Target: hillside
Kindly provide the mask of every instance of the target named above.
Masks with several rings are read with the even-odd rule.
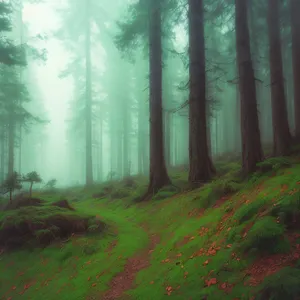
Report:
[[[220,177],[198,189],[190,191],[186,189],[186,175],[184,170],[174,170],[172,176],[175,187],[165,188],[149,202],[141,203],[134,201],[142,192],[145,186],[144,178],[130,178],[121,182],[107,183],[89,190],[76,188],[48,193],[35,193],[34,197],[46,200],[38,206],[30,206],[2,212],[0,217],[2,233],[8,218],[13,220],[16,229],[21,222],[18,218],[29,218],[33,228],[51,214],[59,214],[60,218],[66,215],[92,221],[85,230],[55,239],[49,246],[38,247],[34,244],[26,245],[20,250],[9,250],[4,247],[0,259],[0,299],[61,299],[101,299],[105,300],[122,299],[183,299],[298,299],[300,292],[300,187],[300,157],[286,158],[272,158],[261,164],[258,172],[244,182],[238,176],[239,165],[235,163],[217,163]],[[76,209],[54,208],[51,204],[60,199],[65,199]],[[35,219],[34,214],[40,216]]]

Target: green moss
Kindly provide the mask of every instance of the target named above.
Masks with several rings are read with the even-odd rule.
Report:
[[[237,177],[238,167],[228,167],[224,164],[224,174],[201,188],[181,193],[174,187],[167,187],[158,193],[166,199],[136,204],[132,200],[144,193],[147,187],[144,177],[112,182],[86,189],[78,188],[65,190],[53,195],[39,195],[49,204],[61,198],[79,200],[73,203],[76,212],[63,210],[63,214],[87,218],[87,230],[96,234],[75,235],[59,241],[43,249],[32,248],[31,251],[22,250],[2,254],[0,259],[1,277],[0,294],[13,299],[71,299],[101,299],[102,292],[109,289],[112,278],[122,271],[129,258],[138,255],[142,249],[150,257],[144,258],[148,266],[136,274],[132,290],[127,291],[123,296],[129,295],[133,299],[151,299],[162,300],[166,298],[166,287],[172,287],[171,297],[175,300],[188,299],[249,299],[257,293],[261,295],[267,285],[265,283],[257,288],[245,284],[244,274],[252,264],[257,255],[267,255],[271,253],[282,253],[288,250],[289,244],[285,238],[286,231],[290,229],[285,218],[278,217],[284,212],[289,216],[289,212],[298,208],[296,193],[291,194],[298,186],[300,170],[299,164],[279,169],[273,177],[268,174],[257,173],[244,183]],[[171,175],[174,183],[186,180],[186,169],[177,170],[173,169]],[[110,194],[119,190],[128,190],[129,196],[111,201]],[[96,221],[100,219],[108,225],[107,229],[99,236]],[[160,240],[154,248],[149,246],[152,232],[160,235]],[[42,236],[61,227],[54,225],[58,228],[41,228],[37,235]],[[34,213],[28,212],[30,217],[43,224],[44,216],[35,218]],[[99,191],[105,191],[105,197],[96,199],[92,196]],[[25,295],[21,295],[27,282],[34,282],[34,286],[27,289]],[[38,214],[49,217],[49,212],[43,206]],[[229,293],[221,289],[224,284],[233,284]],[[217,279],[217,284],[207,286],[206,281],[212,278]],[[51,207],[53,213],[58,214],[62,213],[61,208]],[[6,212],[4,217],[0,216],[1,220],[16,212]],[[223,195],[227,195],[226,202],[218,201]],[[280,294],[285,299],[291,299],[290,294]],[[90,219],[91,214],[98,217]],[[176,197],[168,201],[175,193]],[[18,276],[21,270],[25,274]],[[16,288],[11,288],[12,281]],[[49,279],[48,285],[44,283]]]
[[[291,159],[287,157],[273,157],[268,159],[267,159],[257,164],[258,170],[258,172],[266,173],[267,172],[273,171],[277,171],[282,168],[286,168],[291,166],[292,164]]]
[[[276,217],[289,228],[292,229],[300,229],[300,193],[298,190],[296,193],[284,195],[275,205],[271,207],[271,214]]]
[[[248,252],[256,252],[263,255],[284,252],[288,251],[290,246],[287,240],[284,235],[285,229],[282,224],[277,223],[276,219],[270,216],[266,216],[256,221],[247,234],[243,241],[239,245],[241,250]]]
[[[268,299],[271,300],[294,299],[298,299],[300,292],[300,284],[299,286],[300,278],[300,270],[291,267],[287,267],[274,274],[266,278],[263,283],[259,288],[259,290],[255,299],[260,300]]]
[[[56,238],[64,238],[69,236],[74,233],[82,233],[88,231],[89,228],[98,229],[98,232],[104,229],[104,223],[99,221],[94,217],[66,209],[50,205],[43,206],[24,207],[6,212],[2,212],[0,215],[0,239],[5,246],[13,247],[23,245],[34,240],[43,244],[48,244]]]

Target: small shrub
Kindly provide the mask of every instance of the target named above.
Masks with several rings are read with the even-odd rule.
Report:
[[[216,180],[211,183],[206,185],[200,189],[199,197],[198,195],[194,200],[200,201],[201,208],[206,208],[204,209],[211,207],[216,204],[217,200],[223,197],[225,197],[233,194],[237,192],[241,189],[241,184],[235,181],[231,178],[227,178],[222,180],[220,179]]]
[[[286,225],[287,229],[300,229],[300,193],[298,190],[298,192],[292,195],[285,195],[281,200],[276,203],[276,206],[273,206],[271,211],[271,215],[272,215],[279,218],[280,222],[281,222]]]
[[[73,233],[87,233],[89,226],[94,224],[98,225],[98,232],[104,230],[105,224],[101,221],[93,217],[85,215],[80,215],[72,211],[58,207],[52,206],[40,206],[32,207],[24,207],[0,215],[0,245],[11,248],[18,247],[25,245],[29,242],[35,243],[39,245],[47,245],[55,239],[66,238],[70,237]]]
[[[152,199],[155,200],[161,200],[169,198],[173,196],[174,194],[175,193],[165,191],[161,191],[157,193],[157,195],[156,193]]]
[[[259,211],[263,208],[266,202],[264,199],[256,199],[255,201],[251,202],[248,204],[244,204],[237,210],[235,214],[235,218],[240,224],[247,221],[251,219],[256,215],[257,215]]]
[[[130,196],[130,191],[128,189],[124,188],[115,190],[111,193],[110,197],[112,198],[110,199],[122,199],[127,197]]]
[[[166,186],[159,190],[159,192],[154,195],[153,200],[160,200],[172,197],[173,196],[177,193],[177,188],[175,186],[169,185],[170,186]]]
[[[55,206],[66,209],[70,210],[74,210],[74,208],[70,206],[67,200],[63,199],[56,202],[53,202],[52,205]]]
[[[128,188],[132,188],[136,187],[136,183],[133,177],[125,177],[122,181],[123,186]]]
[[[94,194],[91,196],[95,199],[98,199],[105,198],[107,195],[108,194],[103,191],[101,191],[99,192]]]
[[[244,225],[235,226],[228,232],[227,237],[227,242],[230,243],[237,242],[241,240],[242,238],[242,233],[244,229],[245,225],[243,224]]]
[[[269,216],[260,219],[256,222],[254,224],[247,234],[243,241],[240,243],[239,248],[244,251],[258,252],[260,254],[271,254],[284,252],[288,250],[290,245],[288,241],[284,235],[285,229],[283,225],[276,222],[276,218]]]
[[[255,299],[259,300],[263,300],[267,299],[271,300],[294,299],[299,299],[300,293],[300,284],[299,286],[300,278],[300,270],[295,268],[286,267],[278,272],[266,278],[265,279],[261,286],[260,286]]]
[[[257,164],[257,171],[261,173],[266,173],[272,171],[277,171],[282,168],[290,167],[292,164],[290,160],[288,158],[284,157],[274,157],[267,159]]]
[[[236,173],[240,171],[241,167],[240,163],[234,162],[228,162],[220,161],[215,163],[215,166],[219,175],[224,175],[228,173]]]
[[[22,194],[15,198],[13,202],[8,203],[4,209],[5,210],[12,210],[17,209],[22,207],[33,206],[39,206],[43,204],[45,202],[41,199],[37,198],[31,198],[25,197]]]
[[[229,179],[227,180],[218,180],[213,183],[213,187],[212,187],[214,191],[218,196],[219,197],[227,196],[233,194],[237,192],[242,188],[241,183],[238,182],[233,179]]]
[[[24,176],[23,175],[22,181],[27,182],[31,183],[30,184],[29,195],[29,197],[32,197],[32,191],[33,185],[34,183],[38,183],[42,182],[42,180],[40,176],[36,171],[33,171],[29,173]]]
[[[98,252],[99,248],[94,245],[84,245],[82,251],[84,255],[92,255]]]

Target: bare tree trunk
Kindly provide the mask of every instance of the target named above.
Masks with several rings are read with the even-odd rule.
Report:
[[[268,18],[269,40],[270,75],[271,87],[272,110],[273,130],[273,150],[274,154],[279,156],[288,154],[291,146],[291,138],[288,121],[286,104],[284,86],[281,46],[279,20],[279,4],[278,0],[268,0]]]
[[[167,172],[164,155],[163,121],[162,104],[162,47],[161,24],[161,9],[159,0],[153,0],[150,2],[149,21],[149,56],[150,78],[150,131],[150,180],[146,197],[157,192],[162,187],[171,183],[170,179]]]
[[[239,74],[239,85],[241,109],[241,125],[242,147],[242,167],[245,175],[247,175],[255,170],[258,162],[262,161],[263,155],[261,143],[257,107],[256,91],[254,74],[251,57],[247,10],[247,1],[235,0],[235,15],[236,37],[237,58]]]
[[[89,186],[93,184],[93,175],[92,152],[92,83],[91,52],[91,40],[90,7],[90,0],[86,0],[86,18],[85,22],[86,30],[85,34],[86,42],[85,48],[86,62],[86,121],[86,177],[86,185]]]
[[[170,167],[171,163],[171,125],[172,116],[170,112],[166,110],[165,115],[165,156],[166,166],[169,167]]]
[[[15,136],[15,126],[13,114],[11,114],[8,126],[8,176],[10,176],[13,174],[14,170],[14,152]]]
[[[98,170],[99,174],[98,178],[101,183],[103,180],[103,122],[102,111],[100,114],[99,131],[99,163],[98,161],[99,165]]]
[[[144,111],[143,102],[140,98],[138,101],[138,150],[137,148],[138,154],[138,173],[140,174],[144,174],[143,157],[145,155],[144,150],[144,138],[145,134],[144,125]]]
[[[189,0],[189,10],[188,14],[189,26],[189,50],[190,62],[189,67],[190,85],[189,108],[189,182],[194,183],[206,182],[206,181],[210,180],[215,172],[211,159],[209,156],[207,132],[206,109],[206,88],[205,65],[204,27],[203,10],[203,0]]]
[[[30,183],[29,197],[31,198],[32,196],[32,192],[33,182]]]
[[[130,133],[129,135],[129,132],[130,131],[129,126],[130,120],[129,115],[129,111],[128,106],[129,108],[128,98],[124,97],[126,98],[122,99],[123,103],[123,176],[130,176],[129,157]]]
[[[290,0],[291,18],[292,43],[293,70],[294,82],[294,101],[295,123],[295,137],[298,143],[300,140],[300,83],[300,26],[300,0]]]
[[[3,125],[2,130],[2,132],[0,140],[1,148],[1,157],[0,161],[1,165],[0,172],[0,182],[2,182],[5,178],[5,168],[6,170],[5,163],[5,154],[6,146],[5,148],[6,142],[6,129]]]
[[[20,0],[19,15],[19,19],[20,25],[19,23],[20,29],[20,44],[23,45],[24,36],[23,29],[23,0]],[[23,172],[22,171],[22,122],[20,122],[19,127],[19,167],[19,173]],[[20,82],[22,85],[23,81],[23,70],[21,66],[20,68]],[[22,102],[22,99],[20,99],[20,102]]]

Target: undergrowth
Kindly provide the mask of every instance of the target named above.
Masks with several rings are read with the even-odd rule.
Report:
[[[142,195],[147,186],[144,177],[129,178],[116,182],[110,182],[88,189],[76,188],[58,192],[54,194],[34,195],[45,200],[42,206],[21,208],[17,211],[5,211],[0,217],[2,223],[10,214],[20,221],[22,212],[30,210],[28,219],[38,220],[46,215],[64,211],[65,215],[89,219],[88,226],[90,231],[97,230],[94,226],[95,216],[109,227],[100,235],[76,235],[42,249],[34,248],[30,251],[26,250],[3,253],[0,260],[1,276],[0,294],[6,299],[24,299],[23,293],[29,299],[99,299],[102,292],[110,288],[109,284],[113,277],[124,269],[127,259],[135,255],[142,249],[147,249],[150,261],[148,267],[135,274],[132,290],[124,291],[124,299],[165,299],[167,295],[175,299],[226,299],[296,299],[300,292],[297,283],[300,277],[297,261],[300,257],[299,224],[300,203],[299,196],[299,182],[300,166],[295,158],[270,158],[258,166],[258,171],[250,178],[242,178],[239,173],[240,165],[236,163],[218,163],[219,177],[202,187],[191,191],[188,190],[186,169],[172,171],[173,186],[162,188],[152,201],[137,204],[133,201]],[[50,205],[61,199],[67,199],[76,210],[66,210]],[[160,243],[153,249],[149,249],[149,239],[152,232],[160,235]],[[50,209],[46,214],[45,208]]]

